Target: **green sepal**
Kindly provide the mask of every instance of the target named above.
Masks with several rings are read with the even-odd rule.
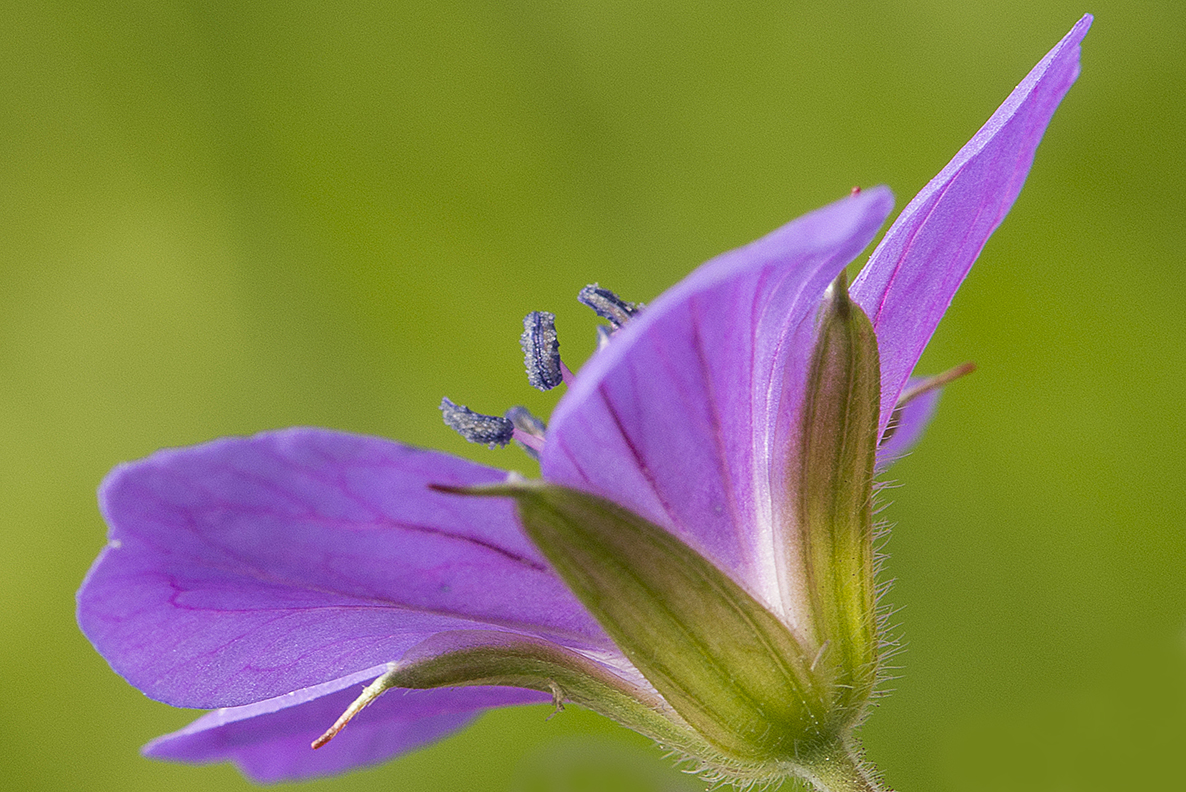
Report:
[[[785,625],[763,605],[708,560],[666,530],[605,499],[546,482],[526,481],[451,491],[472,494],[514,497],[524,530],[627,657],[683,719],[718,752],[737,764],[795,764],[799,756],[839,737],[832,729],[827,706],[810,670],[811,660]]]
[[[727,763],[662,698],[585,656],[551,642],[511,633],[497,634],[484,631],[455,631],[438,634],[410,649],[388,674],[385,683],[389,687],[417,689],[468,686],[509,686],[535,690],[551,694],[558,709],[565,703],[575,703],[600,713],[633,730],[650,737],[666,748],[716,764]]]
[[[861,718],[876,682],[880,641],[876,612],[875,557],[873,546],[872,491],[880,405],[880,368],[874,327],[864,313],[849,297],[843,272],[832,285],[821,308],[801,419],[801,452],[798,458],[796,504],[801,562],[809,594],[818,658],[815,670],[832,692],[835,709],[852,725]]]
[[[550,693],[559,712],[564,703],[574,703],[596,711],[639,733],[649,737],[690,764],[689,768],[711,780],[743,787],[776,783],[795,775],[828,792],[879,792],[880,788],[868,781],[869,768],[859,759],[859,751],[841,737],[800,743],[800,754],[795,760],[743,759],[726,754],[708,742],[652,690],[629,681],[607,667],[579,653],[547,641],[526,636],[482,630],[440,633],[415,646],[367,689],[352,710],[356,712],[386,690],[393,688],[419,689],[468,686],[512,686]]]

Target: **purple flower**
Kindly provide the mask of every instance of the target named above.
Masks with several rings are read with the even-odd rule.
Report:
[[[275,781],[335,773],[390,758],[459,729],[487,707],[565,700],[582,702],[683,752],[724,777],[765,778],[768,725],[734,745],[712,729],[740,718],[752,692],[784,684],[803,701],[769,717],[804,718],[851,749],[851,731],[864,715],[881,647],[873,615],[867,492],[874,462],[887,465],[918,437],[935,405],[936,383],[910,384],[914,366],[965,275],[1021,189],[1039,141],[1058,103],[1078,75],[1079,43],[1092,22],[1087,15],[1032,71],[978,133],[902,212],[847,293],[863,311],[849,309],[841,272],[873,238],[891,210],[892,198],[883,186],[853,194],[707,263],[643,309],[592,286],[581,297],[615,325],[606,342],[574,378],[555,355],[555,328],[537,317],[523,338],[534,381],[570,383],[546,430],[523,413],[491,420],[446,404],[446,420],[485,443],[517,438],[539,455],[544,484],[507,484],[507,473],[449,456],[378,439],[304,427],[164,451],[113,470],[99,491],[110,539],[78,593],[79,625],[115,671],[149,696],[176,706],[218,709],[145,747],[147,756],[191,762],[232,761],[256,781]],[[714,644],[713,630],[741,630],[727,615],[711,624],[696,623],[711,608],[744,610],[744,626],[769,644],[755,661]],[[646,635],[658,618],[707,657],[669,660]],[[808,763],[782,768],[826,788],[876,788],[869,779],[847,785]],[[309,748],[376,680],[353,722],[317,751]],[[847,552],[843,532],[821,539],[816,506],[828,521],[852,519],[856,549]],[[831,597],[821,580],[840,580],[846,563],[865,588]],[[628,587],[653,571],[633,554],[605,549],[618,540],[642,554],[656,552],[656,578]],[[871,383],[868,431],[851,429],[866,381]],[[674,579],[690,568],[716,588],[693,605],[695,583]],[[719,666],[741,693],[719,693],[702,681]],[[557,529],[571,519],[593,531],[583,540]],[[838,439],[867,437],[866,461]],[[763,668],[786,661],[786,679],[774,680]],[[763,712],[788,697],[776,691],[757,708]],[[623,581],[621,600],[604,594]]]

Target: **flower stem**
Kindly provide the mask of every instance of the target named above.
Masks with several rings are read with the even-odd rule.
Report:
[[[893,792],[881,783],[871,765],[863,761],[854,746],[838,744],[831,750],[823,752],[810,764],[811,775],[808,779],[818,792]]]

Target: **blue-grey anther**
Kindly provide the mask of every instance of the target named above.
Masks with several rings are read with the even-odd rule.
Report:
[[[524,331],[520,340],[521,346],[525,356],[525,363],[529,384],[543,392],[556,387],[563,382],[558,339],[554,324],[555,318],[554,313],[534,311],[524,317]]]
[[[578,301],[594,310],[602,318],[608,321],[616,328],[621,326],[638,313],[643,306],[640,304],[630,303],[621,299],[614,293],[594,283],[583,288],[578,295]]]
[[[440,405],[444,423],[470,442],[484,444],[490,447],[507,445],[512,438],[514,427],[512,421],[502,417],[485,415],[471,411],[467,407],[455,404],[447,398],[443,398]]]

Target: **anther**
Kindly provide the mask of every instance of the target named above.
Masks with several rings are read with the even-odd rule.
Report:
[[[615,329],[624,324],[638,313],[644,306],[640,304],[630,303],[623,300],[614,293],[594,283],[582,288],[578,295],[578,300],[596,312],[598,316],[610,322]]]
[[[546,424],[522,406],[516,406],[509,409],[505,414],[505,418],[511,421],[514,427],[513,438],[518,445],[531,457],[538,460],[545,441],[546,429]]]
[[[554,313],[534,311],[524,317],[524,330],[520,342],[525,358],[525,363],[529,384],[543,392],[556,387],[564,381],[563,371],[559,353],[559,345],[554,323],[555,319]]]
[[[467,407],[455,404],[447,398],[443,398],[440,405],[444,423],[470,442],[484,444],[491,448],[507,445],[513,437],[514,427],[513,422],[503,417],[485,415],[471,411]]]

